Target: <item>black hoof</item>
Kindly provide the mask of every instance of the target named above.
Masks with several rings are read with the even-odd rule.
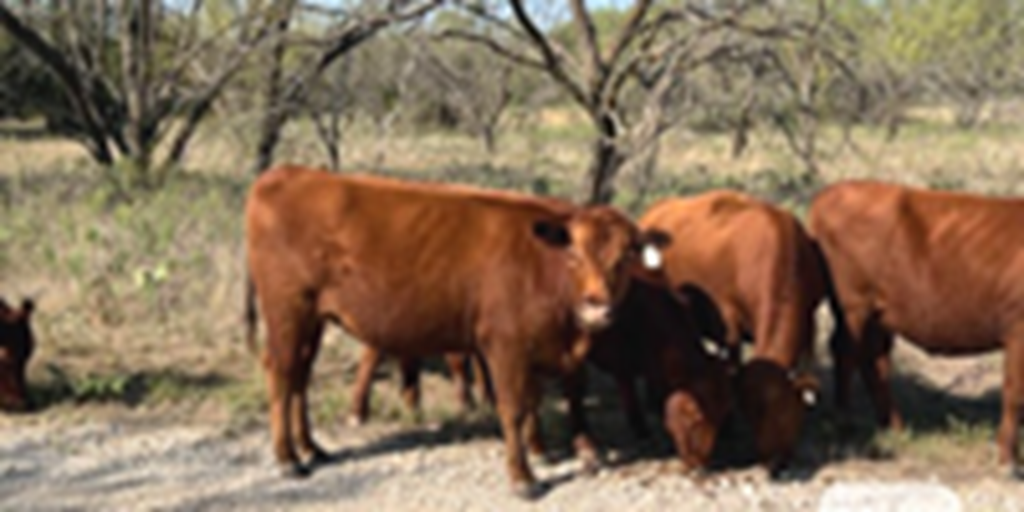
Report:
[[[293,463],[283,463],[279,465],[279,473],[281,477],[288,479],[301,479],[310,476],[311,472],[310,468],[297,462]]]
[[[513,495],[522,500],[527,501],[535,501],[544,495],[550,488],[545,484],[537,482],[521,482],[513,484],[512,490]]]
[[[317,466],[329,464],[335,461],[335,457],[328,453],[317,445],[310,452],[307,464],[314,467]]]
[[[1009,479],[1016,481],[1024,481],[1024,466],[1018,464],[1014,464],[1009,467],[1008,473]]]

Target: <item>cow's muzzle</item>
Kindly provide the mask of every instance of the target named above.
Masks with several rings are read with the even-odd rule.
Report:
[[[612,307],[608,304],[588,301],[577,307],[576,316],[581,328],[590,331],[594,331],[602,329],[608,326],[612,320]]]

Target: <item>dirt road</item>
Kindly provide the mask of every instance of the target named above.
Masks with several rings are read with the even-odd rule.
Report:
[[[667,510],[895,510],[898,502],[909,499],[915,510],[1024,511],[1024,484],[1010,481],[993,467],[962,472],[933,470],[917,464],[855,460],[831,464],[786,484],[769,482],[760,468],[732,470],[699,484],[679,474],[672,458],[659,457],[615,463],[623,454],[611,453],[612,467],[594,476],[580,476],[575,461],[536,465],[540,477],[553,483],[553,489],[534,505],[518,501],[507,493],[500,440],[489,432],[458,434],[436,424],[416,427],[378,426],[321,430],[323,442],[338,452],[339,462],[321,468],[305,481],[285,481],[274,474],[266,432],[259,424],[233,431],[194,421],[187,425],[164,420],[109,420],[53,423],[6,419],[0,425],[0,510],[365,510],[371,511],[532,510],[656,511]],[[868,492],[836,491],[851,481],[875,486]],[[918,483],[916,490],[900,491],[896,486]],[[943,501],[942,490],[953,491],[954,501]]]

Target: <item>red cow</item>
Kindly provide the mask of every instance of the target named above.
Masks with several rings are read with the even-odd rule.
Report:
[[[999,430],[1000,462],[1018,463],[1018,422],[1024,398],[1024,200],[924,190],[870,181],[851,181],[830,186],[818,194],[811,205],[809,227],[820,247],[831,272],[834,295],[832,303],[837,325],[831,342],[836,366],[836,399],[841,408],[846,406],[851,373],[857,365],[874,402],[879,423],[898,428],[903,424],[890,395],[891,350],[894,334],[899,334],[930,353],[950,355],[972,354],[1001,349],[1005,350],[1002,421]]]
[[[30,321],[35,306],[31,300],[25,299],[18,310],[13,308],[0,298],[0,410],[25,411],[31,406],[27,390],[26,368],[34,350],[34,337]]]
[[[706,335],[725,344],[735,365],[739,362],[740,340],[753,338],[755,355],[775,361],[785,368],[793,368],[802,354],[810,360],[815,336],[815,311],[825,295],[824,273],[813,244],[796,218],[786,211],[738,192],[730,191],[713,191],[690,198],[671,198],[655,204],[640,219],[639,224],[646,229],[660,231],[679,243],[669,243],[663,252],[665,274],[673,286],[691,293],[700,326]]]
[[[645,229],[662,233],[670,239],[663,251],[664,272],[672,286],[689,297],[703,333],[726,346],[732,368],[739,368],[741,339],[753,338],[754,356],[774,363],[784,370],[794,370],[802,358],[804,366],[812,363],[815,337],[815,313],[826,292],[825,271],[813,242],[793,215],[779,208],[738,192],[714,191],[691,198],[672,198],[657,203],[644,214],[638,223]],[[798,440],[787,431],[772,433],[773,428],[788,429],[781,423],[755,420],[755,430],[762,430],[758,437],[778,441],[789,440],[793,446],[772,449],[773,453],[790,453]],[[763,393],[760,397],[743,396],[747,402],[769,404],[776,402],[772,389],[753,386],[744,393]],[[804,389],[794,381],[786,396],[803,394]]]
[[[344,175],[284,166],[266,172],[252,185],[246,209],[248,267],[269,336],[263,354],[270,396],[270,420],[275,456],[288,474],[305,475],[309,467],[300,462],[299,454],[321,461],[325,454],[312,439],[307,412],[307,386],[325,321],[335,321],[368,346],[398,357],[415,357],[452,352],[478,352],[484,360],[493,382],[506,447],[507,469],[516,493],[531,498],[540,490],[525,458],[522,435],[532,429],[537,396],[536,371],[558,374],[575,371],[589,351],[590,333],[608,325],[647,239],[625,215],[609,207],[577,207],[561,202],[468,187],[414,183],[368,176]]]

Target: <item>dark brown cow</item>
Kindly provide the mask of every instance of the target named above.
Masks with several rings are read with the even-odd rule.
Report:
[[[815,393],[818,389],[818,381],[812,375],[791,376],[790,371],[769,360],[756,358],[744,363],[738,372],[736,385],[738,408],[751,427],[758,459],[767,466],[772,475],[776,475],[785,468],[798,444],[804,420],[806,393]]]
[[[702,330],[709,336],[726,345],[733,363],[739,363],[740,343],[743,338],[753,338],[755,356],[773,360],[785,368],[793,368],[801,355],[811,356],[815,333],[815,310],[824,297],[825,289],[823,271],[812,243],[796,218],[786,211],[738,192],[714,191],[690,198],[672,198],[654,204],[638,222],[643,228],[665,233],[671,241],[663,250],[664,270],[673,286],[690,292]]]
[[[706,351],[686,304],[663,284],[635,278],[613,322],[607,329],[595,334],[589,361],[615,378],[632,428],[639,434],[647,430],[633,384],[638,377],[644,377],[664,403],[664,426],[674,442],[686,470],[704,469],[708,464],[719,429],[732,406],[731,390],[724,362]],[[570,415],[582,415],[582,405],[570,396]]]
[[[474,409],[476,404],[476,399],[470,386],[470,366],[477,390],[477,394],[493,403],[493,393],[487,384],[487,378],[480,364],[479,359],[463,353],[448,353],[443,357],[456,390],[456,396],[464,413]],[[352,408],[349,419],[349,425],[356,426],[365,423],[369,415],[370,397],[374,373],[386,356],[371,346],[365,346],[359,364],[351,398]],[[419,375],[421,362],[419,358],[400,356],[397,360],[401,375],[401,395],[407,409],[417,415],[421,413]]]
[[[0,409],[14,411],[25,411],[31,406],[27,390],[26,369],[34,350],[34,337],[30,323],[34,305],[31,300],[25,299],[18,310],[13,308],[0,298]]]
[[[841,407],[846,407],[851,371],[857,365],[874,401],[878,422],[898,428],[902,423],[889,391],[890,355],[894,335],[898,333],[930,353],[954,355],[1005,349],[1002,421],[999,430],[1000,462],[1018,463],[1018,430],[1020,410],[1024,405],[1024,200],[991,198],[959,193],[928,191],[869,181],[851,181],[828,187],[814,199],[810,213],[810,229],[821,248],[831,272],[835,297],[833,303],[837,326],[831,343],[836,365],[836,400]]]
[[[320,461],[325,455],[312,438],[307,413],[307,386],[325,321],[336,321],[358,339],[380,351],[400,357],[419,357],[456,351],[481,353],[492,378],[505,442],[508,471],[516,493],[533,497],[539,489],[524,455],[522,435],[528,431],[537,396],[534,372],[572,373],[583,361],[590,346],[589,332],[606,326],[628,283],[628,269],[638,263],[646,238],[626,216],[608,207],[578,208],[565,203],[468,187],[418,184],[374,177],[336,174],[285,166],[263,173],[250,190],[246,212],[248,266],[269,336],[263,355],[270,395],[270,421],[276,459],[291,474],[305,474],[309,468],[300,462],[299,453]]]

